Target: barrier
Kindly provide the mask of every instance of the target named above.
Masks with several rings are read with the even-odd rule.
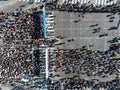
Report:
[[[44,34],[44,38],[46,38],[46,17],[45,10],[45,6],[43,9],[43,24]]]

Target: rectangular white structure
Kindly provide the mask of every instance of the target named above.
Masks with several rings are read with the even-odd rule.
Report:
[[[101,0],[101,5],[104,5],[104,0]]]
[[[55,18],[51,17],[53,18],[46,18],[46,20],[55,20]]]
[[[88,3],[87,2],[87,0],[84,0],[84,4]]]
[[[50,23],[55,23],[55,21],[50,21],[48,20],[45,22]]]
[[[45,69],[46,73],[46,81],[48,78],[48,72],[49,74],[48,69],[48,48],[46,48],[46,59],[45,57],[46,61],[46,71]]]
[[[80,3],[80,0],[77,1]]]
[[[54,32],[56,30],[52,29],[49,29],[46,31],[50,32]]]
[[[101,0],[98,0],[98,5],[101,5]]]
[[[80,4],[83,4],[83,0],[80,0]]]
[[[104,5],[107,5],[107,0],[104,0]]]
[[[54,27],[52,26],[48,26],[47,29],[49,30],[50,29],[54,29]]]
[[[74,0],[74,4],[78,3],[77,2],[77,0]]]
[[[46,16],[48,17],[55,17],[55,15],[51,14],[49,15]]]

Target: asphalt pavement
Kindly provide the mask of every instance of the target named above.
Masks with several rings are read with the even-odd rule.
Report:
[[[89,13],[81,14],[83,13],[66,12],[57,11],[55,12],[56,16],[56,25],[55,36],[60,36],[67,37],[61,40],[62,44],[64,42],[65,44],[55,46],[65,49],[70,49],[81,48],[82,46],[95,45],[92,47],[90,47],[90,49],[105,50],[107,50],[111,44],[109,43],[108,42],[108,41],[117,36],[119,36],[119,27],[119,15],[117,14],[113,15],[110,13]],[[95,29],[99,29],[97,28],[101,28],[100,32],[98,32],[94,33]],[[103,35],[101,34],[108,34],[108,36],[99,37],[99,35]],[[74,41],[68,42],[69,39],[74,39]],[[110,17],[106,17],[107,15],[111,15]],[[109,18],[112,17],[112,19]],[[111,23],[110,21],[111,19]],[[99,25],[96,25],[97,24]],[[95,26],[92,26],[93,25]]]

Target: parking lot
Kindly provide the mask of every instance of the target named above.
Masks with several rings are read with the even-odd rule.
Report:
[[[61,42],[65,44],[59,45],[57,47],[68,49],[81,48],[83,46],[85,46],[92,45],[91,49],[94,49],[105,50],[109,48],[110,43],[107,42],[112,39],[114,37],[119,36],[119,14],[103,13],[89,13],[81,14],[83,13],[66,12],[62,12],[56,11],[55,13],[57,18],[56,19],[56,26],[55,35],[57,36],[61,36],[66,37],[62,39]],[[102,29],[98,32],[93,32],[99,28]],[[107,34],[107,36],[98,37],[100,36],[98,35],[104,35],[102,34]],[[68,42],[69,39],[74,39],[74,41]],[[98,25],[95,25],[96,24]]]

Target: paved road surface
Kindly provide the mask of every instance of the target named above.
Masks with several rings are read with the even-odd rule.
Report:
[[[61,35],[62,36],[67,38],[65,38],[61,41],[66,43],[62,45],[59,45],[60,48],[71,49],[77,48],[81,48],[82,46],[89,45],[93,45],[95,46],[90,48],[93,49],[105,50],[108,49],[110,45],[111,44],[107,42],[110,40],[114,37],[119,36],[120,31],[119,30],[119,15],[117,14],[110,16],[113,17],[114,17],[113,22],[109,22],[110,18],[111,17],[106,17],[106,15],[110,15],[107,13],[88,13],[84,14],[84,18],[81,17],[83,16],[78,13],[62,12],[57,11],[55,12],[56,16],[56,28],[55,35],[57,36]],[[96,30],[97,28],[101,28],[101,31],[97,33],[93,33],[95,28]],[[108,34],[108,36],[102,37],[100,37],[98,36],[102,34]],[[117,27],[118,24],[118,28],[117,29],[109,30],[111,27]],[[72,39],[73,37],[74,41],[70,42],[67,42],[68,39]],[[98,24],[98,26],[90,27],[90,25],[96,25],[94,24]],[[78,20],[80,19],[80,21],[78,22],[73,22]],[[80,17],[77,16],[80,15]]]

